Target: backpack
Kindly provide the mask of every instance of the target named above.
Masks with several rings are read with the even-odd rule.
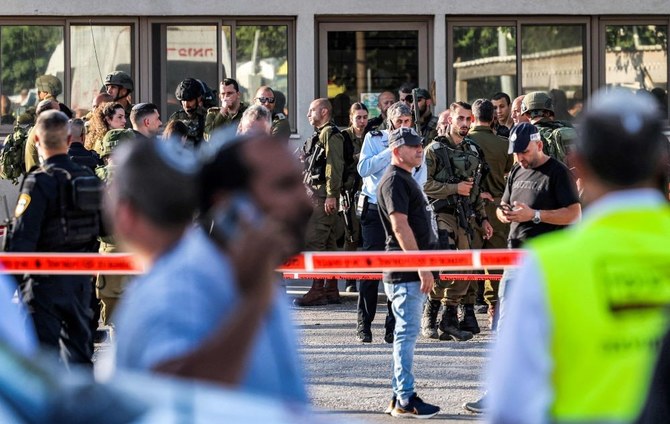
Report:
[[[551,122],[543,122],[536,125],[540,134],[540,136],[544,144],[544,152],[548,155],[566,164],[567,160],[567,156],[577,136],[575,129],[571,126],[560,121],[553,121]]]
[[[25,172],[25,147],[30,127],[29,125],[24,125],[16,124],[12,132],[5,138],[4,143],[0,151],[0,178],[11,180],[14,185],[18,184],[18,180]]]

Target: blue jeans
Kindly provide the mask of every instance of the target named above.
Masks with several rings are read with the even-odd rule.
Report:
[[[508,297],[510,288],[507,287],[511,280],[513,281],[519,269],[515,267],[505,268],[499,287],[498,294],[498,316],[497,331],[500,332],[503,327],[503,323],[505,318],[507,305],[506,301],[506,297]]]
[[[392,310],[396,321],[394,333],[393,354],[393,367],[392,388],[398,399],[408,400],[415,391],[414,377],[412,372],[414,352],[417,338],[419,333],[423,305],[427,295],[420,292],[420,282],[416,282],[398,283],[394,284],[384,283],[385,292],[392,305]]]

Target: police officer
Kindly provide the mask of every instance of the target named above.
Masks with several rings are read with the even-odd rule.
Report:
[[[197,80],[193,78],[187,78],[182,81],[178,85],[175,93],[176,97],[181,103],[182,107],[179,111],[175,112],[169,117],[168,122],[176,120],[182,121],[188,127],[187,144],[197,147],[203,139],[204,135],[205,121],[206,112],[202,105],[203,85]]]
[[[70,121],[70,128],[71,138],[68,151],[68,155],[72,161],[81,166],[86,167],[95,172],[95,170],[98,166],[102,165],[102,161],[96,151],[86,149],[84,145],[86,131],[84,121],[81,119],[75,119]]]
[[[22,185],[15,211],[15,218],[9,233],[7,250],[11,252],[90,252],[100,232],[100,182],[91,170],[75,164],[67,157],[69,135],[68,118],[63,112],[51,110],[38,116],[35,128],[36,142],[44,163],[27,175]],[[60,350],[62,361],[91,364],[92,346],[89,324],[90,316],[91,277],[82,275],[25,275],[19,281],[24,301],[30,310],[38,338],[43,345]]]
[[[426,152],[427,181],[424,185],[424,191],[432,203],[437,216],[440,247],[444,249],[471,249],[474,232],[475,220],[482,226],[484,237],[489,238],[493,232],[480,197],[481,183],[486,171],[486,164],[481,150],[467,135],[469,131],[472,118],[471,106],[464,102],[455,102],[440,117],[441,135],[430,144]],[[425,305],[422,323],[422,335],[429,338],[439,338],[436,323],[441,301],[445,307],[439,326],[441,340],[469,340],[479,329],[474,312],[475,292],[474,287],[468,281],[437,281]],[[457,314],[457,305],[462,302],[465,306],[464,320],[459,324]],[[447,133],[443,132],[445,119],[449,125]]]
[[[134,89],[134,83],[130,75],[122,71],[114,71],[106,76],[104,83],[106,92],[115,99],[112,101],[119,103],[123,106],[126,113],[126,128],[130,128],[130,120],[129,118],[132,107],[132,103],[131,94]]]
[[[332,106],[329,100],[324,98],[320,98],[313,101],[310,105],[307,117],[316,132],[305,144],[303,151],[306,166],[305,175],[305,183],[312,196],[314,211],[307,224],[306,245],[306,251],[319,251],[336,250],[336,231],[338,216],[338,201],[342,187],[345,164],[343,147],[344,141],[341,133],[332,121]],[[316,306],[331,303],[340,303],[340,298],[336,280],[327,280],[324,286],[324,280],[314,279],[309,291],[300,298],[294,300],[295,306]]]
[[[212,133],[215,129],[228,125],[238,125],[248,105],[241,101],[241,95],[239,91],[239,84],[235,79],[229,78],[225,78],[220,82],[219,89],[219,96],[221,103],[221,107],[215,107],[209,108],[205,119],[204,136],[208,141]]]
[[[255,104],[264,106],[270,111],[272,112],[272,123],[271,134],[285,141],[290,137],[291,132],[290,125],[286,116],[281,110],[275,110],[275,105],[276,99],[274,91],[268,86],[263,86],[258,89],[254,98]]]

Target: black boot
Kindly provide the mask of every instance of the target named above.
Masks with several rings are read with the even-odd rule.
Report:
[[[473,303],[468,305],[464,305],[464,310],[463,317],[459,324],[459,327],[461,330],[470,332],[473,334],[480,334],[480,328],[477,319],[475,315],[474,307]]]
[[[440,307],[440,301],[438,300],[428,299],[425,303],[423,313],[421,325],[421,333],[425,338],[438,339],[437,322],[437,317]]]
[[[469,340],[473,337],[473,333],[459,329],[459,324],[457,314],[457,306],[446,306],[443,313],[438,327],[441,332],[439,336],[439,340],[451,340],[464,341]]]

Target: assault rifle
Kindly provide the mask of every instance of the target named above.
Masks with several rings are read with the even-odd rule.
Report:
[[[354,239],[353,234],[354,230],[353,215],[353,210],[351,206],[352,202],[352,198],[350,190],[342,189],[339,199],[340,204],[340,208],[344,221],[347,231],[347,235],[346,242],[353,243]]]
[[[325,149],[321,145],[317,143],[313,143],[311,147],[311,154],[306,158],[308,159],[303,178],[303,183],[307,185],[313,185],[319,178],[319,173],[315,173],[314,170],[315,166],[318,162],[325,154]]]
[[[418,88],[414,88],[412,91],[412,99],[414,107],[414,113],[415,127],[416,131],[419,136],[423,137],[423,136],[419,121],[420,116],[419,115],[419,108],[417,96],[418,90]]]

